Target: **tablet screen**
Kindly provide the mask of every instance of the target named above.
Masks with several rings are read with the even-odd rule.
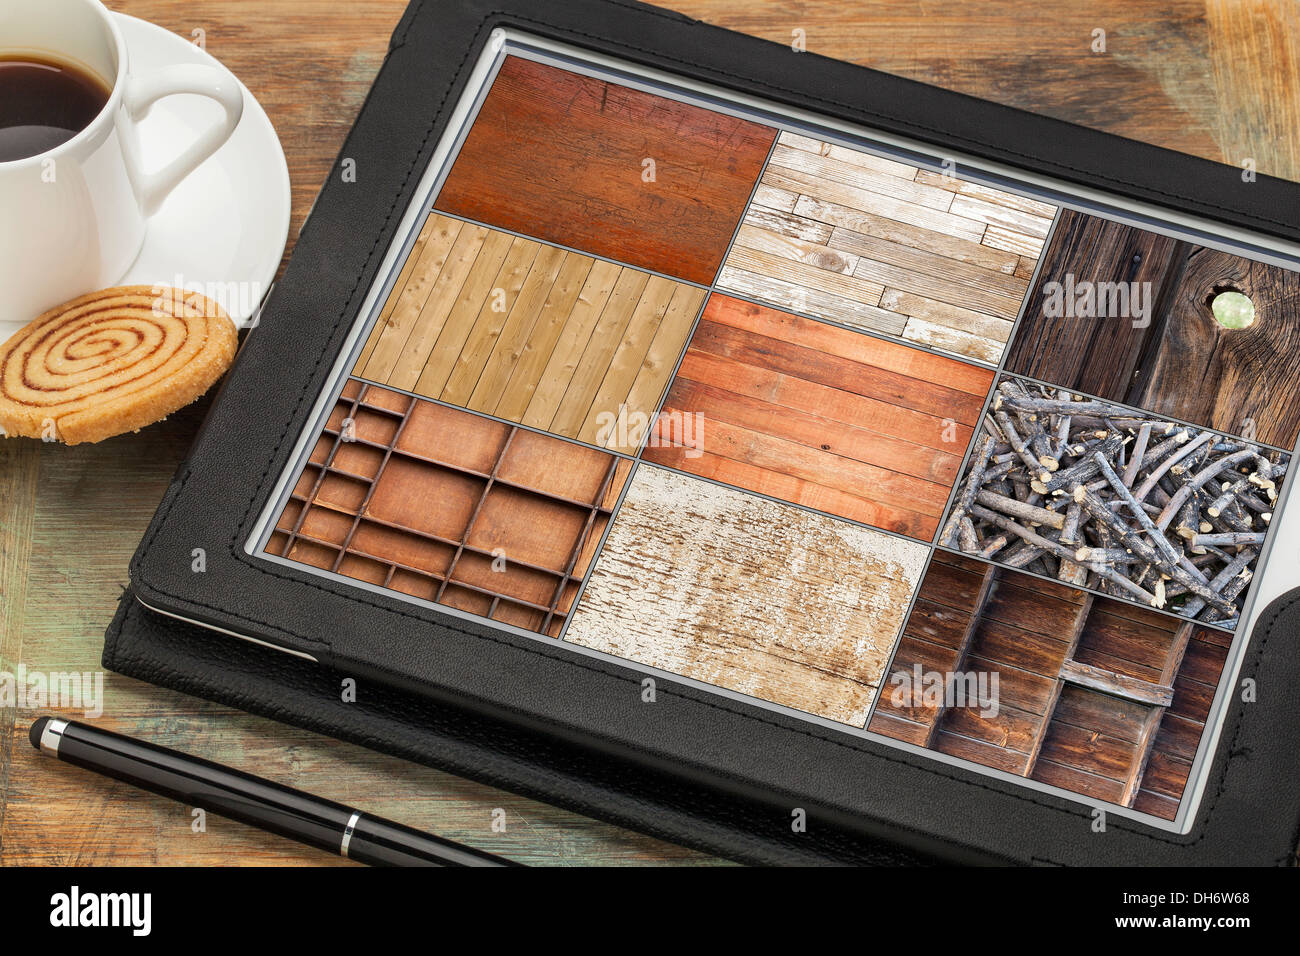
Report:
[[[326,389],[249,547],[259,556],[739,699],[1175,830],[1187,830],[1252,610],[1289,584],[1285,567],[1260,585],[1280,525],[1300,416],[1293,349],[1300,329],[1300,284],[1291,250],[1247,234],[998,167],[513,33],[501,33],[485,53]]]

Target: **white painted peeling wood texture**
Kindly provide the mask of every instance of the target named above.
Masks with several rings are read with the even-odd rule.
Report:
[[[865,722],[924,563],[925,546],[644,464],[638,471],[566,636],[574,643],[796,709],[860,727]]]

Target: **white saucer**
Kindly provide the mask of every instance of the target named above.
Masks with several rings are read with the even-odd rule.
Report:
[[[287,163],[277,135],[257,99],[242,85],[245,103],[241,120],[227,142],[175,189],[148,223],[145,242],[134,264],[117,284],[176,285],[197,289],[218,300],[241,328],[256,314],[275,277],[285,247],[290,221],[291,197]],[[139,126],[141,144],[149,167],[162,166],[219,115],[220,107],[203,97],[185,94],[159,100]],[[128,49],[130,69],[137,74],[177,63],[202,63],[225,69],[215,58],[186,40],[152,23],[123,14],[115,14]],[[24,323],[0,322],[0,342],[18,330]]]

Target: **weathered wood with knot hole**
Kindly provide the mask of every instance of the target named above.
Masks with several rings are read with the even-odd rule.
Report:
[[[1300,274],[1066,209],[1045,252],[1042,269],[1008,355],[1006,370],[1176,419],[1225,431],[1290,450],[1300,430],[1300,380],[1294,372],[1294,356],[1300,348]],[[1230,329],[1218,325],[1210,308],[1214,296],[1227,290],[1243,293],[1255,303],[1256,319],[1248,328]]]

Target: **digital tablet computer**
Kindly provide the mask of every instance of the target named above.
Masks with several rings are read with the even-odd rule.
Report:
[[[848,67],[622,2],[562,2],[538,11],[477,3],[415,4],[277,288],[132,565],[132,589],[146,607],[380,683],[453,702],[699,782],[957,858],[1063,862],[1215,862],[1234,832],[1266,854],[1295,833],[1253,834],[1274,779],[1225,795],[1245,712],[1294,674],[1295,632],[1254,633],[1264,606],[1300,583],[1290,465],[1300,434],[1300,250],[1296,186]],[[1261,667],[1266,639],[1285,662]]]

